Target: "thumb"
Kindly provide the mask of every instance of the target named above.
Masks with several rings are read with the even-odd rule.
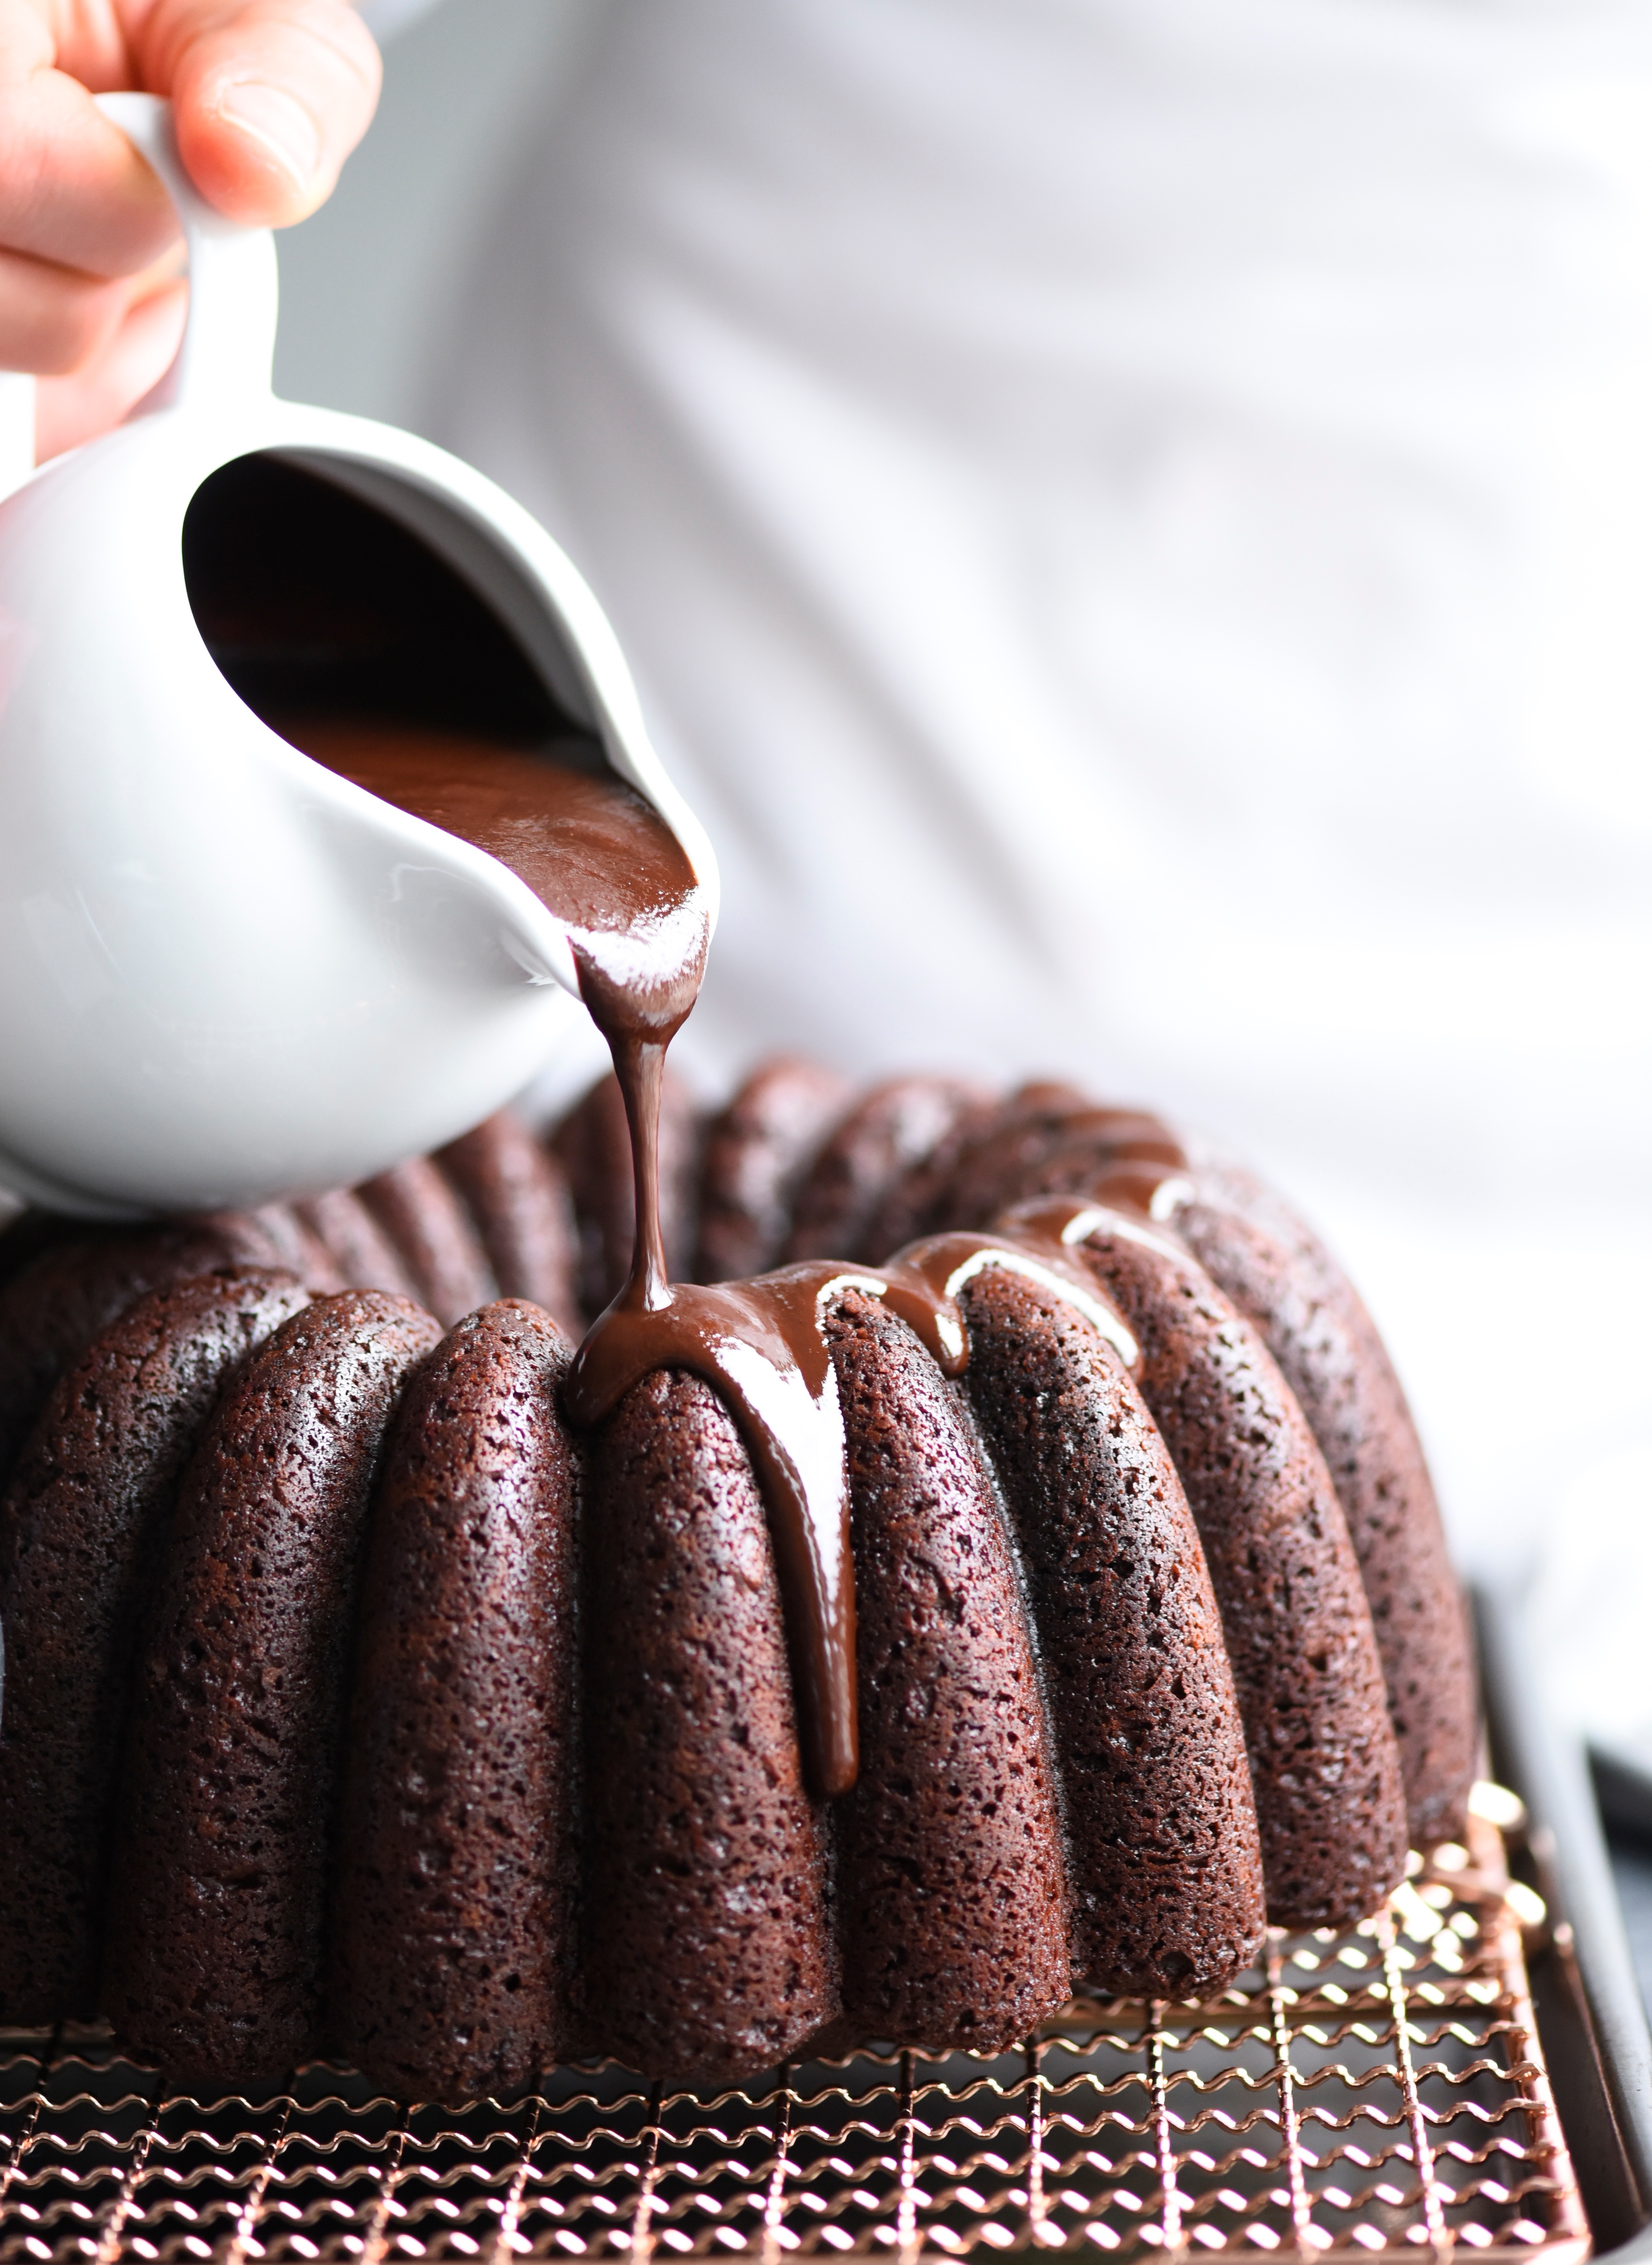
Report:
[[[179,154],[196,187],[222,213],[245,224],[284,226],[302,219],[324,201],[374,115],[382,71],[375,45],[353,8],[338,0],[159,0],[144,21],[137,44],[142,84],[171,96]]]

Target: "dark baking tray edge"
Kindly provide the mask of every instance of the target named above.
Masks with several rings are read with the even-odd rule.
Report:
[[[1529,1874],[1547,1905],[1552,1926],[1530,1958],[1532,1995],[1554,2095],[1598,2256],[1626,2265],[1652,2265],[1652,2038],[1619,1906],[1583,1744],[1561,1729],[1545,1701],[1541,1659],[1519,1591],[1481,1585],[1472,1592],[1494,1769],[1526,1804]]]

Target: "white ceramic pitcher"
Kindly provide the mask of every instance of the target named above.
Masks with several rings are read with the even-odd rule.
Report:
[[[166,104],[122,94],[101,104],[150,162],[174,199],[187,241],[192,298],[186,336],[169,375],[125,426],[32,474],[32,402],[11,378],[4,410],[23,461],[0,470],[0,1185],[88,1216],[245,1204],[353,1182],[455,1135],[504,1103],[553,1057],[569,1017],[583,1015],[566,932],[520,879],[486,853],[382,802],[292,748],[237,696],[207,651],[186,590],[180,530],[192,497],[219,466],[259,450],[323,473],[412,532],[477,592],[512,633],[564,710],[598,733],[608,759],[666,818],[716,906],[717,875],[710,844],[651,750],[623,657],[590,591],[543,529],[491,482],[441,450],[382,424],[276,400],[270,388],[278,291],[272,237],[228,223],[193,193],[178,157]]]

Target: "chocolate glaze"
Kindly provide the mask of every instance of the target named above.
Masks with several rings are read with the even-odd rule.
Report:
[[[630,1278],[579,1347],[564,1390],[569,1416],[586,1426],[602,1421],[642,1377],[665,1368],[696,1373],[720,1391],[733,1411],[763,1495],[781,1584],[810,1773],[820,1793],[846,1794],[857,1778],[855,1603],[844,1427],[826,1328],[833,1299],[853,1288],[878,1300],[914,1330],[949,1376],[964,1372],[968,1347],[957,1293],[983,1267],[1009,1268],[1078,1307],[1131,1364],[1136,1344],[1069,1249],[1082,1236],[1085,1205],[1059,1207],[1010,1237],[950,1233],[912,1245],[880,1271],[806,1262],[739,1284],[671,1285],[661,1227],[659,1170],[659,1098],[666,1047],[694,1005],[703,972],[710,926],[688,857],[657,813],[622,782],[512,747],[382,722],[299,716],[279,725],[293,745],[384,799],[476,844],[511,867],[569,927],[583,997],[612,1054],[630,1131],[637,1226]]]
[[[619,779],[487,741],[383,723],[302,717],[282,720],[285,735],[311,756],[376,796],[478,846],[510,867],[569,929],[582,997],[611,1049],[630,1125],[637,1195],[637,1238],[632,1276],[619,1300],[650,1308],[668,1298],[659,1218],[657,1155],[659,1088],[666,1049],[691,1009],[703,973],[710,925],[702,892],[685,852],[652,806]]]
[[[655,1369],[689,1371],[717,1387],[731,1408],[759,1480],[773,1538],[811,1779],[829,1796],[848,1790],[857,1773],[854,1682],[855,1620],[842,1421],[819,1309],[822,1294],[844,1276],[832,1266],[799,1266],[738,1285],[667,1286],[650,1271],[643,1249],[643,1191],[639,1181],[639,1267],[626,1287],[588,1333],[575,1358],[564,1395],[575,1423],[592,1425],[608,1415],[632,1386]]]
[[[1093,1207],[1077,1203],[1055,1207],[1014,1237],[968,1233],[938,1235],[912,1245],[883,1269],[846,1268],[830,1262],[804,1262],[738,1285],[673,1286],[660,1303],[642,1303],[636,1278],[586,1336],[566,1387],[569,1413],[579,1424],[600,1422],[639,1379],[659,1368],[690,1372],[716,1385],[731,1406],[764,1494],[780,1574],[811,1777],[821,1793],[835,1797],[853,1787],[858,1770],[855,1671],[855,1622],[843,1423],[829,1346],[828,1316],[836,1300],[851,1290],[878,1300],[912,1328],[948,1376],[962,1374],[969,1352],[958,1293],[983,1268],[1001,1267],[1055,1292],[1091,1320],[1128,1365],[1138,1358],[1134,1338],[1070,1254]]]
[[[292,744],[377,797],[479,847],[508,866],[571,931],[583,995],[607,1036],[604,1015],[669,1038],[692,1006],[703,968],[708,926],[704,905],[688,859],[664,821],[643,797],[617,777],[479,739],[375,721],[302,715],[280,718],[278,727]]]
[[[550,1135],[549,1149],[566,1176],[575,1218],[578,1335],[616,1295],[630,1274],[636,1236],[636,1203],[633,1159],[625,1099],[612,1073],[598,1081]],[[660,1227],[669,1280],[742,1279],[778,1262],[776,1254],[706,1275],[693,1264],[694,1233],[702,1192],[700,1177],[702,1141],[702,1114],[683,1080],[674,1075],[668,1058],[660,1082],[657,1161]]]
[[[949,1376],[961,1376],[967,1366],[968,1345],[957,1296],[985,1268],[1001,1269],[1053,1292],[1087,1317],[1130,1367],[1139,1359],[1135,1339],[1114,1307],[1099,1293],[1071,1249],[1084,1238],[1091,1205],[1059,1203],[1017,1222],[1014,1233],[956,1231],[925,1238],[896,1255],[877,1275],[886,1304],[916,1331]]]

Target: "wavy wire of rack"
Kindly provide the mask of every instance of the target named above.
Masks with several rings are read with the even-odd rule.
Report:
[[[709,2098],[651,2090],[609,2063],[557,2070],[535,2097],[455,2112],[397,2107],[331,2063],[300,2071],[289,2095],[259,2105],[169,2099],[98,2030],[0,2034],[0,2260],[186,2261],[455,2259],[615,2257],[843,2255],[913,2261],[1017,2247],[1117,2255],[1227,2251],[1326,2261],[1472,2248],[1477,2265],[1582,2265],[1590,2240],[1540,2054],[1501,1840],[1480,1817],[1466,1847],[1438,1850],[1377,1916],[1350,1933],[1270,1937],[1263,1964],[1205,2005],[1076,2002],[1020,2051],[992,2059],[877,2051],[778,2071],[770,2082]]]

